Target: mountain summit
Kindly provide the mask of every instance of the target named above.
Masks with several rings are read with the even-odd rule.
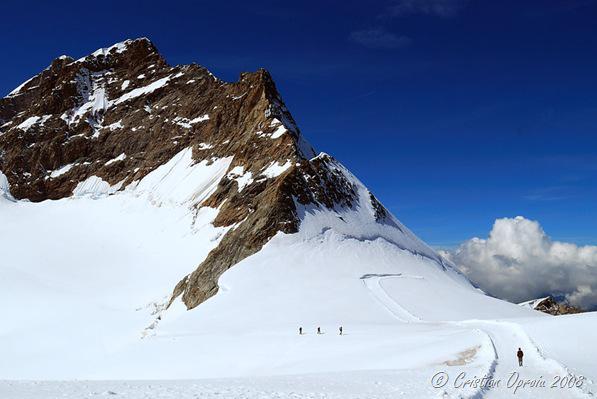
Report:
[[[327,210],[341,223],[351,223],[342,213],[359,214],[359,223],[377,225],[392,241],[443,264],[440,258],[396,220],[364,186],[331,156],[322,153],[318,155],[302,135],[267,70],[241,74],[238,82],[229,83],[219,80],[206,69],[197,65],[169,66],[148,38],[122,41],[77,60],[64,56],[55,59],[49,67],[20,86],[0,101],[0,168],[9,186],[12,198],[36,202],[73,196],[99,197],[123,191],[150,191],[154,203],[173,201],[196,210],[207,207],[219,210],[212,225],[226,228],[226,234],[196,270],[183,278],[175,288],[170,302],[180,295],[188,308],[193,308],[217,292],[217,280],[224,271],[257,251],[278,232],[290,234],[297,232],[306,211]],[[160,179],[147,185],[147,176],[167,173],[182,162],[189,169],[169,188]],[[204,168],[211,177],[198,185],[184,179],[190,170]],[[184,190],[182,197],[171,195]]]

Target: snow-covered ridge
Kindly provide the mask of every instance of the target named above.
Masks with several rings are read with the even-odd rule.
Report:
[[[421,240],[389,212],[386,220],[380,222],[376,218],[376,210],[371,198],[371,193],[364,184],[337,160],[322,152],[315,159],[326,159],[326,164],[330,169],[340,173],[352,185],[356,188],[358,202],[350,209],[339,207],[331,210],[312,205],[304,206],[296,202],[301,221],[299,234],[306,239],[312,239],[326,230],[331,229],[340,234],[362,240],[373,240],[381,238],[415,254],[431,259],[444,269],[450,264],[442,258],[431,248]],[[454,274],[459,274],[454,270]]]
[[[276,127],[275,131],[269,135],[262,132],[256,132],[261,137],[268,137],[272,139],[277,139],[283,136],[285,133],[290,132],[297,138],[299,152],[305,159],[311,159],[317,155],[313,147],[304,137],[300,132],[289,111],[277,92],[275,98],[270,99],[270,105],[265,111],[264,117],[271,118],[270,127]]]
[[[36,75],[28,79],[22,83],[10,92],[6,97],[13,97],[17,95],[21,94],[21,91],[23,88],[25,86],[39,75]]]

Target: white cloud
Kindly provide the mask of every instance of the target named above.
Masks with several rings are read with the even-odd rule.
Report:
[[[404,47],[409,45],[412,41],[411,39],[405,36],[399,36],[393,33],[388,32],[381,28],[373,28],[370,29],[352,32],[350,36],[351,40],[366,47],[373,48],[383,48],[388,49]]]
[[[395,0],[391,6],[387,9],[386,16],[398,16],[422,14],[427,15],[432,15],[447,18],[456,16],[464,6],[467,0]]]
[[[464,242],[454,251],[440,251],[443,256],[454,262],[465,275],[487,293],[514,302],[519,302],[540,297],[548,294],[565,296],[571,304],[587,309],[597,309],[597,246],[580,246],[570,243],[552,241],[543,230],[538,222],[520,217],[497,219],[487,239],[474,238]]]

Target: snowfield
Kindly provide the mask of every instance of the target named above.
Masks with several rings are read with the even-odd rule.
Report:
[[[597,391],[590,380],[597,378],[596,346],[591,333],[597,326],[597,313],[553,317],[484,295],[392,216],[383,224],[374,222],[374,211],[367,189],[339,164],[337,168],[358,186],[359,202],[353,210],[300,208],[302,224],[298,234],[278,234],[257,253],[245,259],[221,276],[218,294],[190,312],[178,298],[168,310],[165,306],[176,282],[196,268],[228,230],[211,225],[219,210],[208,208],[192,209],[212,192],[231,164],[231,157],[208,164],[193,164],[189,148],[135,184],[118,191],[103,181],[87,181],[74,198],[36,203],[12,200],[6,177],[0,173],[0,301],[3,305],[0,327],[0,399],[27,399],[115,397],[130,398],[498,398],[591,398]],[[547,386],[506,387],[514,371],[519,380],[545,380]],[[553,379],[571,374],[583,379],[567,387],[550,388]],[[463,382],[485,377],[502,383],[497,388]],[[519,368],[515,355],[518,346],[525,351],[525,367]],[[449,379],[438,383],[437,374]]]

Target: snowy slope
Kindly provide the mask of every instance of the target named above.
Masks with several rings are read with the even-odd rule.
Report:
[[[63,200],[39,204],[7,202],[0,204],[0,251],[2,258],[0,269],[0,296],[2,303],[11,305],[3,308],[3,322],[0,326],[4,356],[11,358],[12,362],[2,362],[0,373],[4,378],[19,377],[48,377],[57,370],[54,366],[56,357],[62,358],[69,370],[64,376],[76,371],[82,359],[98,359],[126,344],[139,339],[144,328],[151,323],[150,312],[167,300],[174,284],[197,265],[223,234],[223,229],[215,229],[209,223],[215,216],[214,210],[202,209],[194,221],[192,214],[181,209],[138,206],[138,201],[120,195],[95,201],[91,199]]]
[[[486,296],[442,260],[394,217],[377,224],[367,188],[339,164],[335,165],[356,186],[358,203],[350,209],[300,208],[301,225],[298,234],[278,234],[257,253],[245,259],[220,277],[220,293],[190,312],[178,298],[168,310],[164,309],[172,288],[181,277],[194,269],[218,242],[227,228],[213,228],[218,209],[192,207],[211,192],[230,166],[231,159],[218,160],[210,164],[194,164],[187,149],[143,179],[118,192],[100,182],[84,183],[87,191],[70,199],[35,203],[11,201],[8,183],[1,185],[5,198],[0,204],[0,252],[4,255],[0,270],[0,300],[14,305],[4,311],[0,333],[4,358],[10,360],[0,364],[0,377],[7,379],[158,379],[235,378],[231,380],[205,380],[196,384],[205,395],[240,392],[280,394],[301,380],[330,387],[330,397],[345,395],[339,387],[353,382],[353,393],[376,393],[389,397],[396,393],[394,378],[407,388],[401,392],[424,396],[433,393],[479,395],[477,388],[436,390],[426,382],[438,370],[505,376],[514,365],[509,353],[518,344],[530,351],[529,360],[539,372],[554,373],[578,370],[594,378],[596,369],[575,355],[562,355],[566,346],[539,327],[548,322],[554,332],[563,325],[549,316]],[[23,383],[0,384],[0,393],[26,398],[37,387]],[[87,385],[48,385],[43,389],[61,389],[73,398],[86,393]],[[165,395],[178,396],[189,383],[162,383]],[[536,342],[529,335],[537,338],[545,354],[564,358],[563,364],[534,354]],[[383,385],[378,390],[359,380],[372,375]],[[595,325],[595,318],[576,319],[579,326]],[[302,387],[306,396],[313,394],[308,384]],[[122,393],[131,387],[115,384]],[[323,335],[314,334],[316,327],[322,327]],[[298,327],[303,327],[306,335],[298,336]],[[127,397],[141,397],[142,389]],[[571,397],[586,394],[574,389]],[[346,335],[336,334],[341,325]]]
[[[396,346],[391,333],[408,327],[395,325],[395,321],[365,288],[362,277],[369,273],[417,272],[421,275],[432,275],[438,271],[433,261],[417,258],[382,239],[367,241],[349,239],[330,230],[323,234],[307,239],[299,235],[279,235],[261,251],[230,270],[221,279],[221,293],[191,313],[179,302],[166,312],[159,313],[176,281],[197,265],[223,234],[224,229],[213,228],[210,223],[218,211],[203,207],[196,216],[185,207],[155,206],[133,192],[125,192],[95,200],[91,197],[37,203],[5,202],[0,209],[2,239],[0,250],[10,262],[2,262],[0,295],[3,302],[19,304],[5,311],[1,332],[5,356],[13,360],[0,366],[2,378],[169,378],[291,373],[335,370],[340,358],[344,369],[393,368],[409,357],[403,348],[396,351],[400,360],[379,358],[379,353]],[[345,341],[331,341],[327,361],[316,360],[321,354],[321,345],[317,341],[311,351],[294,347],[298,325],[312,331],[318,324],[330,333],[329,340],[340,323],[349,332]],[[433,341],[441,348],[442,337],[432,332],[424,339],[426,327],[415,326],[414,333],[429,346],[429,354],[413,358],[415,366],[436,362],[443,357],[433,353]],[[469,341],[479,339],[474,333],[455,331],[447,333],[455,343],[461,335],[462,343],[450,348],[445,357],[464,349]],[[360,334],[372,341],[369,349],[352,345]],[[390,332],[384,340],[375,340],[378,325],[386,325]],[[272,360],[282,347],[294,354],[288,359]],[[195,364],[194,356],[208,357],[211,362]],[[154,331],[146,328],[154,323],[160,313],[162,317]],[[239,352],[244,352],[246,362],[234,362]],[[166,370],[159,366],[164,360],[174,365]],[[39,243],[34,251],[28,250],[32,242]],[[58,366],[54,363],[58,356],[65,361]],[[229,349],[222,354],[222,345]],[[268,329],[272,335],[263,337]]]
[[[228,228],[213,228],[212,222],[219,211],[206,207],[196,210],[189,207],[196,200],[209,194],[225,172],[231,159],[217,160],[211,166],[190,163],[190,150],[184,150],[172,160],[117,195],[111,195],[118,189],[96,177],[89,178],[75,188],[73,198],[39,203],[12,200],[7,182],[0,174],[0,252],[3,256],[0,265],[0,296],[2,303],[13,305],[3,309],[4,321],[0,327],[4,354],[13,360],[0,366],[0,375],[5,378],[48,378],[53,375],[65,377],[84,370],[81,365],[91,359],[98,360],[140,339],[169,299],[172,288],[181,277],[193,270],[218,243]],[[53,367],[58,356],[64,361],[64,369]],[[180,181],[185,184],[177,190],[173,189]]]
[[[356,187],[357,201],[352,208],[299,207],[301,223],[298,234],[277,234],[270,242],[221,276],[218,294],[190,312],[179,299],[166,309],[173,285],[201,262],[229,228],[213,228],[218,209],[193,207],[209,195],[228,170],[232,159],[220,159],[208,164],[192,162],[190,148],[120,192],[98,178],[80,183],[73,198],[35,204],[11,199],[9,184],[1,179],[0,226],[0,301],[14,305],[4,309],[0,335],[5,362],[0,363],[0,376],[4,379],[97,380],[202,379],[198,381],[151,382],[152,388],[125,382],[53,383],[0,382],[0,397],[16,398],[121,394],[133,399],[157,391],[161,397],[184,397],[194,390],[206,397],[317,396],[325,386],[327,397],[432,397],[513,396],[511,390],[487,392],[477,387],[456,388],[449,385],[436,390],[428,381],[435,373],[445,370],[452,378],[460,372],[504,378],[515,368],[514,347],[524,346],[530,367],[523,371],[528,378],[572,372],[595,378],[597,370],[591,363],[595,350],[572,355],[560,337],[571,332],[560,319],[492,298],[480,292],[391,215],[379,223],[367,188],[338,163],[334,166]],[[582,389],[541,391],[542,397],[583,397],[594,390],[588,381]],[[595,327],[596,318],[586,315],[570,324],[577,329]],[[517,391],[516,397],[536,397],[537,390]],[[591,338],[580,336],[579,346]],[[338,326],[343,326],[345,335],[338,335]],[[315,334],[316,327],[322,327],[323,335]],[[296,334],[300,326],[306,334]]]

